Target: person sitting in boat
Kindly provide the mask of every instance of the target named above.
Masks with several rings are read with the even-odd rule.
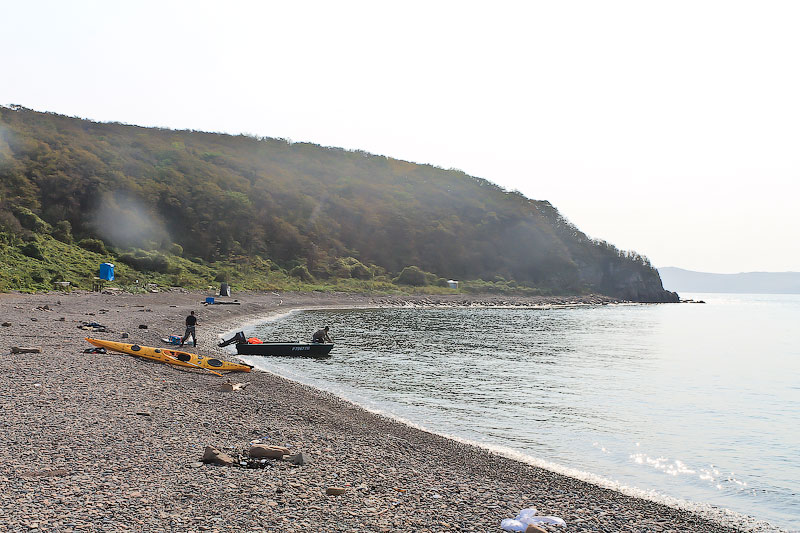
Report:
[[[326,326],[324,328],[317,331],[313,334],[312,338],[312,342],[317,343],[333,343],[328,333],[330,327]]]

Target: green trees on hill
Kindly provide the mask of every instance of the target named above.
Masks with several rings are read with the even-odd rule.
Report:
[[[420,272],[443,278],[492,280],[498,277],[541,290],[618,292],[619,272],[634,272],[656,291],[645,298],[659,296],[660,280],[645,258],[621,253],[606,243],[594,242],[562,218],[548,202],[531,200],[464,173],[364,153],[282,140],[104,124],[18,108],[0,108],[0,231],[46,233],[65,244],[74,241],[87,250],[102,253],[110,247],[120,252],[119,260],[137,269],[170,272],[165,254],[207,263],[258,264],[269,272],[281,272],[306,281],[322,279],[388,280],[415,285],[421,280],[405,267],[415,266]]]

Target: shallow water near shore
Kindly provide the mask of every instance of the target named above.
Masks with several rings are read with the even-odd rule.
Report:
[[[249,357],[243,358],[259,367],[332,392],[374,410],[397,417],[434,432],[467,440],[579,477],[601,478],[632,493],[669,501],[675,499],[697,503],[696,509],[725,508],[788,529],[800,529],[800,423],[800,348],[795,337],[800,315],[800,295],[681,295],[705,300],[707,304],[615,305],[561,309],[480,308],[401,308],[298,312],[246,328],[245,333],[267,340],[306,340],[320,325],[329,324],[337,346],[328,360]]]

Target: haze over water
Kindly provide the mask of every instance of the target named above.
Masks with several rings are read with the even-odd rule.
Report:
[[[681,295],[705,299],[706,304],[629,305],[555,309],[380,309],[301,312],[245,330],[266,340],[307,340],[318,326],[329,324],[337,346],[328,361],[249,357],[248,361],[260,367],[333,392],[372,409],[401,418],[435,432],[462,438],[582,477],[598,477],[643,492],[729,509],[788,529],[800,529],[800,415],[800,355],[796,335],[800,314],[800,295],[707,295]]]

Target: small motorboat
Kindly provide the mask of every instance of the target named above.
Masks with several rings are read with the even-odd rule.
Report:
[[[287,341],[285,342],[263,342],[258,339],[252,338],[246,338],[243,332],[239,332],[233,337],[218,344],[218,346],[223,347],[235,343],[238,355],[280,356],[289,357],[309,357],[320,358],[329,357],[334,344],[332,343],[317,343],[313,342],[307,343]]]

